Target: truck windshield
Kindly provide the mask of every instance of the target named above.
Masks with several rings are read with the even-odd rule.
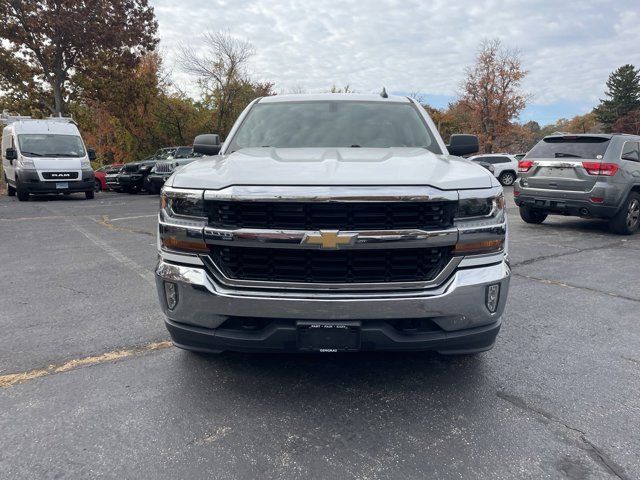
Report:
[[[561,137],[549,137],[542,140],[537,144],[527,153],[526,158],[576,158],[597,159],[599,155],[603,157],[611,139],[605,137],[575,136],[563,136]]]
[[[83,143],[79,135],[40,134],[22,134],[18,136],[18,140],[21,154],[26,156],[35,157],[85,157],[85,151]]]
[[[259,103],[253,106],[234,137],[229,148],[230,153],[242,148],[255,147],[300,148],[323,148],[356,147],[371,148],[412,147],[426,148],[435,153],[442,153],[427,125],[414,106],[408,103],[391,103],[359,101],[309,101],[305,102]]]

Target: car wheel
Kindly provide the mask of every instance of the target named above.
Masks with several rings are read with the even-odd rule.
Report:
[[[28,201],[29,199],[29,193],[23,190],[18,188],[16,191],[17,196],[19,201]]]
[[[7,195],[10,196],[14,196],[16,195],[16,191],[15,187],[11,186],[8,182],[5,175],[5,177],[4,179],[7,189]]]
[[[92,189],[91,191],[86,191],[85,194],[85,198],[89,200],[90,199],[94,199],[95,193]]]
[[[541,211],[532,209],[525,206],[520,206],[519,211],[520,215],[523,221],[530,224],[541,224],[547,218],[547,214]]]
[[[512,172],[504,172],[499,176],[499,180],[502,185],[507,186],[512,186],[515,181],[516,177],[514,173]]]
[[[618,212],[610,221],[609,228],[614,233],[624,235],[629,235],[637,231],[640,226],[640,194],[635,192],[631,192]]]
[[[95,180],[95,184],[94,189],[95,192],[100,192],[102,189],[102,185],[100,181],[99,180]]]

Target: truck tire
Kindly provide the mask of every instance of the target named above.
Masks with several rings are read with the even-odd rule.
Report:
[[[18,177],[16,175],[15,179],[16,187],[16,193],[19,201],[23,202],[24,201],[28,201],[29,199],[29,193],[21,187]]]
[[[500,183],[504,186],[512,186],[516,179],[516,174],[513,172],[509,171],[505,171],[500,174],[499,179]]]
[[[547,214],[543,212],[538,210],[534,210],[529,207],[521,206],[519,210],[520,215],[523,221],[530,224],[541,224],[547,218]]]
[[[85,197],[87,200],[94,199],[95,193],[92,189],[91,191],[86,191],[85,193]]]
[[[637,231],[640,225],[640,194],[636,192],[631,192],[616,215],[610,220],[609,227],[611,232],[622,235],[630,235]]]
[[[15,187],[14,187],[9,184],[5,174],[4,180],[6,184],[7,188],[7,195],[12,197],[16,195],[16,191]]]

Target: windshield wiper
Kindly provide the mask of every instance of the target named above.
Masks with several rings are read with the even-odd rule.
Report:
[[[21,153],[26,156],[39,157],[45,156],[42,154],[37,153],[33,152],[23,151]]]
[[[556,152],[555,154],[555,158],[583,158],[579,155],[569,153]]]
[[[362,148],[361,145],[355,144],[354,144],[349,147],[351,148]]]

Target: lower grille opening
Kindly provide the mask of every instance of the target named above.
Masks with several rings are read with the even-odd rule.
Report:
[[[360,249],[338,250],[292,249],[241,247],[213,247],[211,251],[211,259],[228,278],[242,280],[299,283],[342,283],[346,284],[359,283],[418,282],[433,280],[444,268],[451,259],[451,247],[442,247],[411,249]]]
[[[274,320],[268,318],[250,317],[230,317],[217,328],[222,329],[235,330],[247,332],[254,332],[262,330]]]
[[[426,318],[411,318],[407,319],[393,319],[385,321],[396,330],[402,333],[411,334],[431,332],[441,332],[442,330],[433,320]]]

